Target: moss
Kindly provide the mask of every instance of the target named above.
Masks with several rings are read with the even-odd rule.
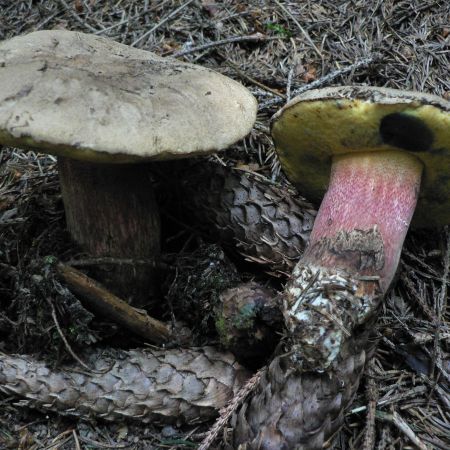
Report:
[[[231,341],[231,337],[229,333],[229,329],[227,325],[227,320],[222,316],[218,316],[215,321],[215,325],[217,332],[219,336],[220,342],[224,347],[229,347]]]
[[[233,325],[237,328],[241,330],[251,330],[254,326],[254,320],[257,315],[257,309],[254,304],[248,304],[241,307],[236,315],[232,319]]]

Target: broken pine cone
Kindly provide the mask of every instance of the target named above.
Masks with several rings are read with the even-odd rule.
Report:
[[[219,238],[223,243],[235,247],[247,260],[266,266],[269,272],[283,277],[289,274],[303,252],[308,241],[315,217],[315,209],[291,187],[276,184],[260,175],[227,167],[201,159],[191,166],[189,170],[183,170],[181,195],[188,197],[190,202],[182,202],[186,217],[195,217],[195,225],[215,239]]]
[[[185,322],[191,328],[196,345],[201,345],[205,343],[205,337],[215,335],[215,310],[221,302],[220,297],[222,292],[237,285],[241,282],[241,276],[234,265],[219,246],[214,244],[201,244],[191,253],[178,255],[176,262],[177,271],[169,281],[170,287],[166,296],[166,301],[170,305],[176,319]]]
[[[215,321],[221,344],[225,349],[232,352],[240,363],[252,369],[261,367],[274,351],[279,340],[279,336],[283,327],[283,318],[275,291],[254,282],[249,282],[224,291],[220,296],[219,304],[215,311]]]
[[[178,273],[172,282],[167,298],[177,318],[186,321],[192,329],[197,346],[205,342],[205,335],[215,336],[218,332],[221,346],[234,354],[243,365],[250,368],[260,367],[272,353],[279,340],[278,335],[282,328],[283,318],[277,299],[277,292],[254,282],[242,283],[236,267],[225,255],[218,245],[202,245],[191,254],[180,256],[177,260]]]

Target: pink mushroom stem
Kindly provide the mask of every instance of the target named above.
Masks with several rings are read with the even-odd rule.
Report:
[[[302,259],[293,271],[293,276],[287,287],[286,321],[294,340],[294,358],[305,369],[324,370],[331,365],[339,353],[343,341],[351,335],[354,328],[363,323],[374,313],[393,279],[397,268],[403,243],[417,202],[423,168],[421,163],[414,155],[398,151],[354,153],[336,156],[333,160],[329,187],[320,207],[312,232],[309,245]]]
[[[379,281],[382,292],[386,291],[395,274],[404,240],[417,203],[423,164],[416,158],[405,152],[386,151],[349,154],[335,157],[333,161],[329,188],[321,204],[310,238],[310,243],[304,258],[309,264],[346,270],[351,274],[380,276]]]

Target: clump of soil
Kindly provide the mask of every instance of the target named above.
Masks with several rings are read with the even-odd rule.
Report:
[[[186,322],[192,329],[195,341],[199,345],[204,344],[216,335],[215,328],[215,312],[219,305],[221,292],[235,286],[242,281],[243,277],[218,245],[202,243],[197,250],[187,254],[182,254],[177,257],[177,268],[176,273],[170,281],[170,285],[166,298],[174,316]]]

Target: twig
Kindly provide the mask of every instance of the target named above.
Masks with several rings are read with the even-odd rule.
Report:
[[[304,92],[321,86],[330,82],[336,78],[354,70],[364,67],[368,66],[378,59],[380,57],[377,55],[371,55],[370,57],[364,58],[359,61],[344,68],[336,70],[310,83],[305,85],[300,88],[295,90],[292,94],[293,97],[299,95]],[[268,107],[276,105],[283,101],[278,98],[267,101],[261,104],[259,108],[261,110]]]
[[[392,438],[390,433],[390,429],[389,425],[386,424],[382,429],[380,435],[381,433],[379,440],[376,450],[385,450],[392,441]]]
[[[295,90],[292,95],[296,96],[306,91],[317,87],[329,82],[338,77],[355,70],[359,69],[359,68],[368,66],[378,59],[379,55],[375,54],[368,57],[364,58],[349,66],[339,69],[328,74],[323,77],[308,84],[300,88]]]
[[[435,380],[430,380],[430,378],[423,374],[421,374],[420,377],[424,382],[430,386],[430,392],[436,392],[437,395],[447,410],[450,411],[450,397],[448,393],[438,384],[437,384]]]
[[[145,14],[145,10],[143,10],[143,11],[139,13],[132,17],[128,17],[125,19],[111,25],[110,26],[97,31],[95,34],[100,34],[121,26],[129,22],[137,19],[144,14]]]
[[[420,396],[425,394],[429,389],[425,386],[421,385],[415,387],[408,390],[403,393],[393,395],[381,400],[377,401],[377,406],[379,407],[384,406],[398,402],[398,401]],[[346,414],[349,415],[356,414],[367,410],[367,405],[354,408]]]
[[[40,446],[41,450],[57,450],[63,447],[64,445],[72,440],[72,436],[69,436],[64,439],[49,445],[44,446]],[[33,435],[33,440],[37,440],[36,439]]]
[[[258,384],[261,378],[262,374],[267,368],[263,367],[250,378],[234,397],[227,406],[221,409],[219,417],[213,426],[208,432],[206,436],[201,443],[197,450],[208,450],[233,413],[245,399],[255,388]]]
[[[81,435],[80,434],[79,439],[85,443],[91,446],[94,446],[99,448],[114,449],[125,449],[130,447],[134,445],[135,444],[130,443],[122,444],[113,444],[103,443],[86,437],[86,436]]]
[[[138,310],[110,292],[99,283],[77,270],[65,264],[59,263],[56,266],[56,270],[60,278],[68,285],[69,289],[79,296],[81,301],[97,311],[125,327],[134,333],[153,343],[159,344],[166,343],[171,338],[172,334],[168,326],[162,322],[147,315],[146,312]]]
[[[75,429],[72,430],[73,437],[75,444],[76,450],[81,450],[81,448],[78,438],[77,433]]]
[[[445,227],[445,233],[447,241],[447,248],[444,257],[444,272],[442,276],[442,285],[440,294],[435,305],[436,321],[434,325],[435,330],[434,335],[434,342],[432,358],[433,364],[431,371],[430,378],[433,379],[434,377],[435,366],[440,367],[442,364],[442,357],[441,357],[439,344],[440,340],[440,329],[442,326],[442,314],[446,311],[447,305],[447,284],[449,276],[450,266],[450,234],[447,227]]]
[[[52,301],[46,297],[46,300],[50,307],[53,320],[55,324],[57,331],[65,345],[67,350],[76,361],[84,368],[91,373],[98,373],[89,367],[73,350],[66,338],[59,324],[57,317],[55,308]]]
[[[411,442],[421,450],[429,450],[425,444],[414,432],[402,417],[395,410],[392,414],[384,413],[386,412],[377,411],[375,416],[379,419],[387,421],[393,424],[406,436],[411,440]]]
[[[62,432],[52,439],[52,443],[42,448],[42,450],[53,450],[58,448],[68,442],[72,439],[72,431],[73,430],[69,429],[67,430]]]
[[[233,68],[240,77],[265,90],[281,98],[286,100],[286,95],[283,94],[269,87],[249,76],[240,70],[235,64],[230,61],[226,61],[225,64]]]
[[[59,0],[59,1],[63,6],[80,24],[94,33],[97,33],[99,30],[89,25],[86,20],[82,20],[76,12],[63,0]]]
[[[293,52],[294,56],[293,59],[293,63],[289,71],[287,79],[286,90],[286,101],[289,102],[291,98],[291,89],[294,72],[296,70],[297,62],[297,53],[295,41],[296,40],[292,39],[291,40],[293,47]]]
[[[365,434],[364,439],[362,450],[373,450],[375,443],[375,422],[376,406],[378,399],[379,393],[376,384],[374,380],[374,372],[373,368],[374,364],[373,358],[369,363],[367,368],[366,375],[366,395],[368,399],[367,413]]]
[[[230,38],[225,39],[212,42],[202,45],[185,50],[179,51],[174,53],[168,52],[163,54],[164,57],[170,55],[174,57],[181,57],[186,55],[192,53],[228,44],[248,41],[252,41],[256,42],[282,39],[278,36],[266,36],[259,32],[251,35],[230,37]]]
[[[130,45],[133,47],[147,37],[157,29],[161,27],[163,25],[173,17],[194,1],[195,0],[187,0],[185,3],[170,13],[157,24],[137,39]]]
[[[288,74],[286,88],[286,100],[288,103],[291,99],[291,88],[293,76],[295,68],[295,66],[293,65],[290,70]]]
[[[308,33],[301,25],[288,9],[277,0],[274,0],[277,5],[290,17],[300,30],[301,32],[314,49],[320,58],[322,58],[322,53],[314,43]]]
[[[103,257],[99,257],[97,258],[93,258],[73,259],[66,262],[69,266],[80,267],[102,265],[118,265],[116,266],[129,265],[136,266],[143,265],[147,265],[153,268],[161,269],[166,270],[175,270],[175,267],[169,265],[162,262],[157,261],[150,259],[139,259],[125,258]]]

